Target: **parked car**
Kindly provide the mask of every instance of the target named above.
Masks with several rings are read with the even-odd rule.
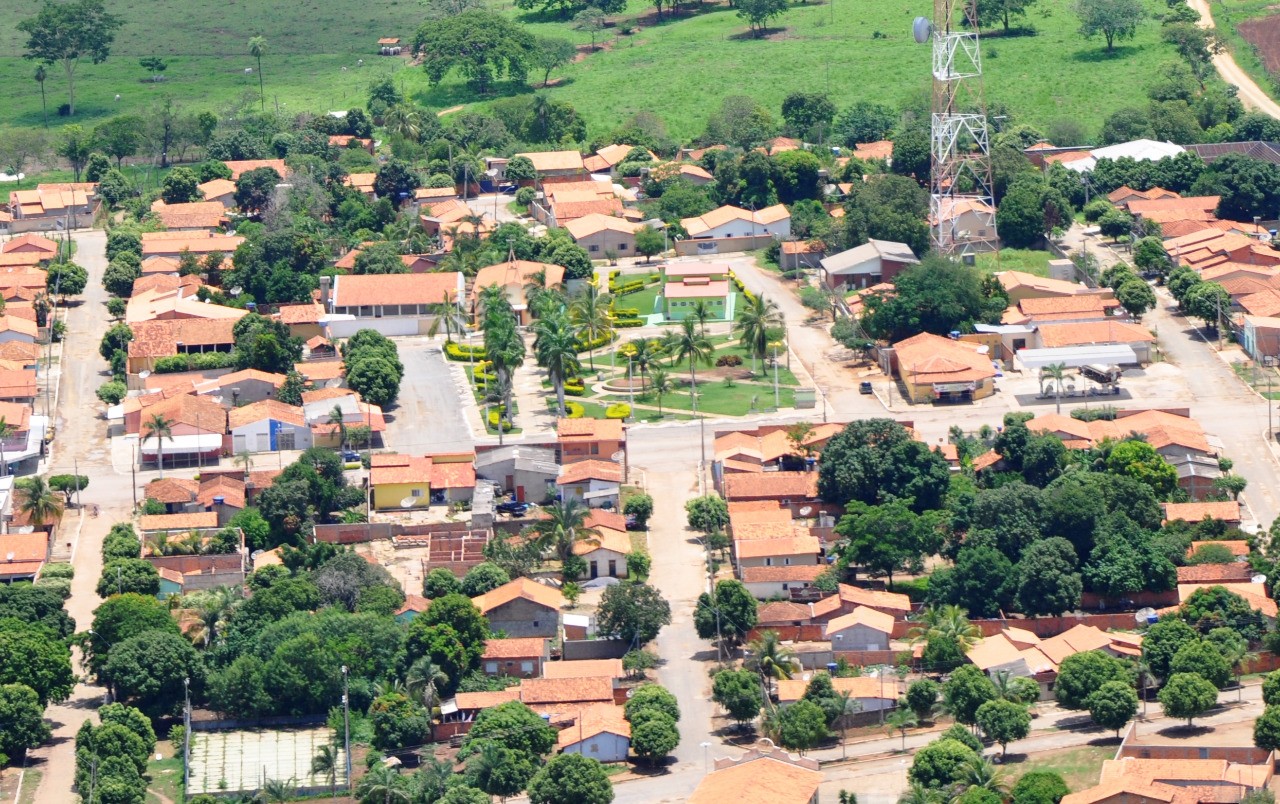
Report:
[[[871,395],[873,391],[872,383],[868,381],[862,381],[859,385],[859,390],[861,394],[866,395]]]
[[[636,515],[632,514],[625,514],[625,526],[627,530],[640,530]]]
[[[339,454],[343,461],[349,463],[362,461],[359,453],[355,451],[347,449],[348,450],[341,450]]]
[[[522,516],[527,513],[530,507],[527,503],[511,500],[498,503],[496,507],[496,511],[501,514],[506,514],[515,517]]]

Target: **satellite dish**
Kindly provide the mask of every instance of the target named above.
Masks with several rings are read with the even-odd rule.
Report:
[[[807,516],[813,511],[812,506],[803,506],[798,510],[799,515],[803,517]]]
[[[1266,584],[1267,576],[1263,574],[1256,574],[1251,577],[1251,583],[1258,584]]]
[[[148,370],[144,370],[139,373],[139,378],[144,380],[151,376],[151,372]]]
[[[916,17],[912,25],[912,30],[915,41],[920,44],[926,43],[930,38],[933,32],[933,25],[930,19],[923,17]]]
[[[619,463],[623,462],[625,458],[625,450],[619,450],[611,455],[611,461]]]
[[[7,553],[6,560],[10,562],[12,562],[13,561],[15,557],[15,553],[11,551]]]
[[[403,498],[400,502],[400,506],[403,508],[410,508],[414,506],[419,498],[408,496],[410,497]]]
[[[1155,616],[1156,612],[1153,608],[1147,607],[1141,609],[1135,613],[1135,621],[1139,624],[1145,625],[1149,622],[1151,617]]]

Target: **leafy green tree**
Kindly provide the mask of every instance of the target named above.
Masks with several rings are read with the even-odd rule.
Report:
[[[460,760],[466,759],[481,749],[485,742],[496,742],[514,751],[537,758],[544,757],[552,751],[556,744],[556,730],[525,704],[515,701],[510,701],[494,707],[484,709],[477,715],[472,728],[464,740],[458,755]]]
[[[505,570],[491,562],[484,562],[471,568],[464,577],[461,583],[461,593],[473,598],[488,592],[510,582],[511,578]]]
[[[106,564],[96,590],[100,597],[126,593],[136,593],[146,595],[156,595],[159,591],[159,573],[152,564],[139,558],[117,559]]]
[[[200,656],[186,639],[171,633],[153,630],[112,645],[104,671],[105,679],[121,699],[126,700],[148,715],[154,717],[166,716],[178,711],[184,699],[184,678],[188,679],[197,696],[204,683],[205,669]]]
[[[979,23],[983,27],[992,25],[998,22],[1002,25],[1005,34],[1009,35],[1012,19],[1020,17],[1025,17],[1030,6],[1034,5],[1037,0],[979,0],[976,11]]]
[[[75,112],[75,73],[82,58],[99,65],[108,58],[115,34],[124,21],[108,12],[101,0],[75,0],[67,3],[46,2],[35,16],[21,20],[15,27],[27,36],[24,57],[48,65],[61,64],[67,77],[69,94],[68,113],[73,117]]]
[[[1181,620],[1174,618],[1163,618],[1148,629],[1143,640],[1143,657],[1151,672],[1160,679],[1168,679],[1172,673],[1172,663],[1179,650],[1185,645],[1198,641],[1199,636],[1193,628]]]
[[[577,754],[560,754],[553,758],[535,774],[529,784],[528,793],[531,804],[609,804],[614,796],[612,784],[600,763],[596,760]]]
[[[1219,689],[1225,688],[1231,679],[1231,667],[1218,648],[1204,639],[1185,643],[1177,652],[1170,665],[1170,672],[1175,675],[1182,673],[1196,673]]]
[[[574,17],[573,24],[574,29],[588,34],[591,39],[591,51],[596,52],[596,38],[605,28],[606,16],[601,8],[591,5],[579,11]]]
[[[1231,301],[1230,295],[1220,283],[1201,281],[1185,293],[1182,304],[1186,313],[1205,322],[1206,327],[1216,330],[1221,324],[1224,309],[1229,313]]]
[[[965,726],[958,723],[954,723],[938,735],[938,740],[948,739],[956,741],[966,746],[977,755],[981,755],[983,749],[983,743],[975,733]]]
[[[549,87],[550,72],[557,68],[569,63],[573,60],[577,53],[576,47],[572,41],[556,37],[536,37],[529,55],[530,66],[544,71],[543,88]]]
[[[821,707],[811,701],[803,699],[782,709],[777,716],[779,742],[783,747],[797,750],[802,754],[807,750],[816,746],[829,736],[827,715]]]
[[[238,207],[247,213],[259,213],[266,209],[277,185],[282,181],[282,176],[272,167],[260,167],[244,172],[236,181],[235,200]]]
[[[679,744],[680,736],[674,720],[661,713],[648,716],[632,726],[631,749],[637,756],[652,764],[668,756]]]
[[[1247,640],[1254,641],[1261,639],[1265,630],[1261,614],[1245,599],[1221,586],[1215,586],[1195,590],[1183,604],[1178,614],[1180,618],[1202,634],[1208,634],[1217,627],[1229,627]]]
[[[128,729],[141,739],[144,749],[144,755],[149,756],[154,750],[157,740],[155,732],[150,719],[137,708],[117,703],[110,703],[98,709],[98,715],[102,724],[117,724]]]
[[[935,603],[951,603],[962,607],[975,617],[994,617],[1011,604],[1016,590],[1016,577],[1013,563],[1000,550],[985,546],[966,546],[956,555],[954,568],[939,568],[930,576],[929,601]]]
[[[897,122],[898,116],[892,108],[886,105],[870,101],[857,101],[834,118],[833,137],[847,147],[853,148],[858,145],[884,140]]]
[[[1221,196],[1217,212],[1221,218],[1240,221],[1251,221],[1253,215],[1261,215],[1264,219],[1271,214],[1268,210],[1275,209],[1280,200],[1280,167],[1235,153],[1214,161],[1209,175],[1216,179]]]
[[[486,742],[467,764],[466,773],[469,782],[485,794],[484,800],[489,801],[488,796],[495,795],[503,798],[517,795],[524,790],[535,771],[535,766],[528,755],[510,749],[496,742]]]
[[[945,335],[954,330],[968,330],[976,323],[990,323],[997,320],[1007,304],[1005,295],[983,287],[981,278],[958,262],[943,257],[927,256],[917,265],[911,266],[894,278],[895,294],[872,294],[867,297],[862,323],[870,334],[893,341],[901,340],[921,332]]]
[[[132,259],[124,258],[113,260],[109,263],[103,274],[103,285],[106,290],[118,297],[127,297],[131,295],[133,284],[141,275],[140,263],[137,258]],[[111,328],[122,327],[128,329],[127,325],[120,323]]]
[[[1138,702],[1137,694],[1127,681],[1112,680],[1105,682],[1090,694],[1087,700],[1089,712],[1093,721],[1101,727],[1114,730],[1119,738],[1120,730],[1137,714]]]
[[[69,696],[75,684],[75,676],[72,671],[70,651],[57,635],[38,623],[7,617],[0,619],[0,684],[21,684],[35,691],[42,707],[51,702],[61,702]]]
[[[723,670],[716,674],[713,680],[713,692],[712,699],[723,707],[731,718],[737,722],[740,727],[753,720],[759,713],[763,704],[763,695],[758,676],[749,670]]]
[[[1033,543],[1024,553],[1018,567],[1021,580],[1017,594],[1017,602],[1023,612],[1030,615],[1048,615],[1055,616],[1078,607],[1083,585],[1079,574],[1076,570],[1076,555],[1071,543],[1059,536]]]
[[[1156,301],[1154,292],[1148,284],[1142,280],[1135,277],[1123,283],[1115,290],[1116,298],[1131,316],[1138,318],[1155,307]]]
[[[920,721],[929,721],[933,719],[940,692],[940,688],[937,683],[926,677],[913,682],[907,689],[905,697],[906,704]]]
[[[942,686],[942,695],[945,709],[960,723],[972,726],[976,721],[976,712],[981,705],[997,697],[995,687],[982,671],[971,665],[965,665],[956,669]]]
[[[425,54],[423,65],[432,85],[438,85],[451,70],[458,68],[474,91],[484,93],[490,92],[493,82],[504,74],[514,81],[524,81],[529,68],[534,41],[531,35],[520,26],[503,16],[486,11],[468,10],[454,16],[428,22],[417,30],[413,45],[414,52]]]
[[[680,714],[678,702],[674,695],[658,684],[649,683],[636,687],[625,705],[625,716],[628,721],[635,723],[641,719],[641,713],[650,710],[658,712],[674,721],[679,722]]]
[[[1139,0],[1076,0],[1075,10],[1081,21],[1080,33],[1087,38],[1100,34],[1105,38],[1107,54],[1112,53],[1115,41],[1132,38],[1139,24],[1145,15],[1145,10]]]
[[[727,503],[718,495],[712,494],[690,500],[685,505],[689,527],[705,533],[721,532],[728,524],[728,512]]]
[[[379,750],[388,751],[422,745],[430,741],[431,729],[428,713],[420,705],[401,693],[391,692],[374,699],[369,710],[369,716],[373,731],[373,746]]]
[[[1033,770],[1020,777],[1010,792],[1012,804],[1058,804],[1070,791],[1060,773],[1055,771]]]
[[[793,92],[787,95],[782,102],[781,113],[788,135],[800,138],[811,138],[821,141],[829,130],[837,109],[826,94],[818,93]]]
[[[5,724],[0,730],[0,755],[11,757],[39,745],[51,737],[51,727],[43,720],[44,704],[31,687],[18,683],[0,684],[0,723]]]
[[[1029,731],[1031,717],[1026,705],[1007,700],[990,700],[979,706],[975,713],[976,723],[985,735],[1001,746],[1003,756],[1007,751],[1007,743],[1026,737]]]
[[[909,780],[931,789],[945,789],[958,782],[963,778],[966,765],[976,759],[977,753],[967,745],[954,739],[944,737],[929,744],[917,751],[908,773]]]
[[[732,579],[725,579],[717,582],[712,593],[702,593],[697,601],[694,613],[694,624],[699,637],[706,639],[722,639],[729,648],[742,643],[758,622],[757,602],[742,582]]]
[[[1217,689],[1212,683],[1195,673],[1174,673],[1157,695],[1166,715],[1177,718],[1186,718],[1188,726],[1192,725],[1194,719],[1217,703]]]
[[[1280,749],[1280,707],[1269,704],[1255,721],[1253,731],[1254,744],[1258,747],[1267,750],[1275,750]]]
[[[888,585],[891,589],[894,571],[902,573],[922,571],[925,558],[937,553],[942,546],[941,517],[937,512],[915,513],[903,500],[895,498],[873,507],[857,500],[851,501],[836,528],[836,532],[846,540],[842,545],[841,556],[847,563],[862,566],[874,575],[882,574],[888,576]]]
[[[609,586],[602,597],[597,613],[598,627],[601,633],[610,635],[636,645],[642,645],[654,639],[662,627],[670,623],[670,606],[657,590],[647,584],[637,583],[626,583]]]
[[[887,418],[853,421],[827,443],[819,465],[819,493],[824,501],[843,504],[856,500],[868,504],[883,502],[890,496],[913,501],[911,508],[917,512],[940,508],[950,482],[950,472],[942,456],[912,438],[903,426]]]
[[[1090,708],[1090,696],[1109,682],[1115,681],[1132,687],[1133,677],[1130,667],[1123,661],[1100,651],[1093,650],[1074,654],[1065,658],[1061,664],[1058,679],[1054,687],[1054,692],[1060,706],[1067,709],[1084,710]]]
[[[134,155],[139,147],[143,130],[143,121],[139,117],[132,115],[120,115],[98,124],[93,131],[94,144],[106,154],[115,158],[117,167],[121,167],[123,158]]]

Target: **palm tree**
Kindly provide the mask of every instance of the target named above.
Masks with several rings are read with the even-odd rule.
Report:
[[[754,359],[764,359],[767,355],[771,330],[776,330],[784,325],[784,321],[778,305],[761,295],[755,297],[739,311],[733,330],[738,333],[742,343],[751,353]]]
[[[707,321],[711,320],[713,315],[709,305],[706,300],[698,300],[693,305],[689,315],[698,321],[700,332],[705,335]]]
[[[40,86],[42,101],[42,115],[44,128],[48,128],[47,113],[47,105],[45,87],[45,82],[47,78],[47,72],[44,65],[38,65],[34,74],[34,78]]]
[[[253,461],[252,452],[246,448],[237,453],[235,459],[235,463],[243,469],[247,476],[252,471]]]
[[[659,416],[661,418],[663,414],[662,403],[663,396],[672,390],[672,385],[671,380],[667,372],[663,369],[659,368],[654,370],[649,380],[649,388],[656,394],[658,402]]]
[[[450,780],[454,777],[452,762],[434,757],[429,755],[423,758],[418,770],[412,778],[412,793],[414,801],[437,801],[447,792]]]
[[[387,110],[383,115],[384,125],[389,136],[399,136],[404,139],[413,142],[417,142],[421,133],[423,121],[421,113],[413,107],[404,103],[400,103]]]
[[[428,332],[429,336],[434,336],[439,332],[439,327],[443,324],[446,334],[446,341],[452,342],[455,330],[460,336],[465,332],[466,318],[462,311],[453,299],[450,293],[446,292],[444,296],[445,301],[433,307],[432,311],[436,318]]]
[[[328,424],[336,426],[339,436],[340,446],[345,447],[347,439],[347,429],[343,412],[339,405],[335,405],[330,412],[327,421]]]
[[[660,352],[660,347],[657,341],[649,338],[634,338],[623,347],[630,356],[630,363],[641,372],[642,381],[646,378],[650,364],[657,360]]]
[[[793,650],[783,644],[777,631],[768,630],[747,645],[748,658],[746,662],[747,667],[759,673],[767,692],[767,679],[779,680],[790,679],[800,668],[800,663]]]
[[[265,38],[261,36],[254,36],[248,40],[249,53],[257,60],[257,69],[260,86],[260,100],[261,110],[265,112],[265,94],[263,86],[263,78],[261,68],[261,60],[267,45]]]
[[[535,342],[535,352],[538,364],[547,370],[556,392],[558,416],[562,417],[566,416],[565,401],[565,384],[567,380],[580,374],[581,368],[577,354],[578,336],[565,315],[558,314],[539,319],[535,326],[537,336]]]
[[[594,373],[594,342],[611,334],[613,330],[610,308],[613,298],[607,293],[602,294],[594,284],[588,284],[584,293],[577,296],[569,307],[569,315],[572,322],[591,347],[588,351],[590,368]]]
[[[590,512],[589,508],[577,498],[557,500],[542,511],[548,517],[533,524],[530,530],[542,550],[553,550],[561,561],[566,560],[572,553],[574,545],[579,541],[597,542],[601,535],[596,528],[585,526],[586,519]]]
[[[167,532],[159,531],[146,534],[143,539],[143,544],[150,556],[160,556],[167,555],[171,553]]]
[[[514,321],[514,311],[502,285],[495,284],[486,286],[477,292],[477,299],[481,313],[481,328],[487,332],[491,327],[507,320]]]
[[[1008,789],[1004,773],[999,770],[985,757],[973,756],[963,766],[961,780],[953,787],[953,793],[957,797],[972,788],[977,788],[987,790],[998,795],[1003,799]]]
[[[900,705],[885,717],[885,724],[890,735],[896,731],[901,733],[902,741],[902,751],[906,752],[905,740],[908,730],[918,725],[918,720],[915,714],[908,707]]]
[[[336,779],[339,766],[339,755],[335,746],[325,744],[320,747],[316,755],[312,758],[310,768],[313,775],[318,774],[327,779],[331,789],[331,798],[336,799]]]
[[[267,802],[271,804],[290,801],[297,797],[298,791],[296,780],[292,778],[287,780],[266,779],[263,787],[254,797],[254,802]]]
[[[912,642],[928,641],[929,639],[946,638],[954,640],[964,649],[972,647],[981,637],[981,631],[969,622],[966,610],[952,603],[938,607],[930,607],[924,610],[920,625],[908,630],[908,637]]]
[[[692,318],[686,318],[681,321],[681,327],[674,332],[675,337],[672,344],[677,360],[687,360],[691,376],[691,391],[692,411],[697,414],[697,400],[696,362],[709,364],[714,351],[712,344],[702,333],[695,329]]]
[[[143,443],[154,437],[157,442],[157,459],[159,471],[159,477],[163,480],[163,440],[167,438],[172,441],[172,429],[173,421],[167,418],[161,413],[153,413],[143,425]]]
[[[410,667],[406,675],[406,687],[412,695],[420,696],[423,704],[429,712],[433,709],[437,700],[439,685],[448,683],[448,676],[439,666],[433,663],[429,657],[425,656],[416,660]]]
[[[63,504],[57,492],[50,488],[44,479],[38,476],[34,476],[25,479],[17,492],[17,506],[19,511],[27,517],[34,526],[40,528],[60,518],[63,512]]]
[[[193,609],[200,621],[200,628],[196,633],[206,649],[215,643],[221,628],[225,623],[233,610],[243,598],[243,591],[241,587],[224,585],[206,590],[191,596],[187,603],[187,607]]]
[[[932,789],[918,782],[913,782],[908,789],[898,800],[897,804],[939,804],[941,797],[938,791]]]
[[[1048,378],[1054,382],[1055,390],[1056,412],[1061,413],[1060,401],[1063,383],[1066,376],[1067,367],[1065,363],[1056,363],[1042,367],[1039,376],[1042,388],[1042,395],[1044,392],[1044,387]]]
[[[356,788],[357,795],[362,802],[381,802],[381,804],[411,804],[411,789],[406,779],[394,768],[378,763],[368,770],[362,778]]]

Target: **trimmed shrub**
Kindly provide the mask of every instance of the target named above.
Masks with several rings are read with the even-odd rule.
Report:
[[[585,412],[584,406],[580,403],[570,401],[566,401],[566,415],[568,419],[581,418],[584,416]]]
[[[716,358],[715,365],[718,367],[734,367],[742,365],[743,361],[739,355],[733,354],[726,354]]]
[[[464,344],[459,344],[452,341],[447,341],[445,345],[444,352],[447,359],[457,361],[468,362],[472,360],[486,360],[487,354],[483,346],[472,346]]]
[[[499,412],[496,410],[490,410],[488,416],[488,422],[490,427],[495,430],[498,429],[500,420]],[[514,426],[512,422],[508,421],[501,421],[503,432],[510,432]]]
[[[621,318],[613,320],[613,326],[615,329],[639,327],[645,325],[647,319],[637,318]]]
[[[606,410],[606,418],[611,419],[625,419],[631,415],[631,407],[628,403],[619,402],[608,406]]]

